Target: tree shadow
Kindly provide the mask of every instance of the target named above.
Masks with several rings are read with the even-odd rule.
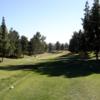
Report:
[[[99,74],[100,72],[100,61],[92,60],[86,59],[88,60],[81,59],[79,55],[66,55],[62,56],[54,60],[46,62],[42,62],[37,64],[31,65],[24,65],[10,66],[0,67],[0,70],[7,70],[11,71],[16,70],[27,70],[39,73],[43,75],[54,76],[62,76],[62,75],[68,78],[72,78],[79,77],[87,76],[92,74],[95,73]]]

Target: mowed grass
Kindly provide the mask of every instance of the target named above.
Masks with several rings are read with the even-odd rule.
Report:
[[[100,74],[100,63],[99,61],[91,60],[92,59],[86,60],[82,60],[79,55],[71,55],[70,53],[66,52],[59,52],[61,53],[51,54],[45,54],[39,55],[36,57],[33,56],[31,57],[26,56],[25,58],[21,59],[5,59],[5,61],[4,62],[0,64],[0,100],[100,100]],[[13,90],[12,88],[11,90],[11,86],[14,86]]]

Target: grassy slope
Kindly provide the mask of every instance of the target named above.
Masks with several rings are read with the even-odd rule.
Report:
[[[99,89],[100,83],[100,75],[95,73],[90,74],[85,76],[82,76],[83,74],[80,76],[77,75],[77,76],[69,78],[67,74],[65,77],[64,73],[60,73],[60,75],[55,75],[51,76],[49,75],[53,73],[48,72],[48,74],[46,73],[41,73],[42,70],[39,72],[32,70],[10,70],[6,69],[8,70],[0,70],[0,100],[100,100],[100,94],[99,96],[100,91],[100,87]],[[39,55],[35,60],[34,57],[27,57],[23,59],[13,60],[14,61],[6,59],[6,64],[5,62],[1,64],[1,66],[5,67],[13,65],[28,64],[33,64],[38,62],[42,62],[49,61],[45,59],[49,59],[51,61],[50,59],[55,59],[55,58],[65,54],[66,53],[61,54],[56,54],[52,55],[52,54]],[[10,89],[9,87],[13,84],[14,85],[14,89]],[[76,67],[79,67],[79,65],[75,63]],[[56,62],[57,67],[59,67],[60,62],[59,64],[58,62],[58,66]],[[68,66],[67,62],[65,66]],[[44,66],[47,66],[47,64],[44,64]],[[69,71],[73,69],[68,69]],[[55,65],[55,63],[51,64],[54,65]],[[76,74],[75,70],[73,73],[75,72]],[[61,71],[63,72],[62,69]],[[49,65],[48,67],[50,67]],[[58,69],[57,71],[59,71]],[[63,64],[62,65],[63,67]],[[72,67],[72,64],[71,65]]]

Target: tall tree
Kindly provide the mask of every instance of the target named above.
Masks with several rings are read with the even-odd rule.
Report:
[[[21,36],[21,43],[23,56],[24,58],[24,55],[27,51],[28,44],[28,40],[27,37],[23,36]]]
[[[3,62],[3,57],[5,57],[8,49],[9,47],[8,37],[8,33],[7,28],[5,22],[5,18],[3,16],[2,20],[1,29],[1,47],[2,51],[1,49],[2,56],[2,60]]]
[[[40,41],[41,36],[40,32],[37,32],[33,37],[31,40],[32,50],[32,52],[34,55],[39,53],[40,51],[40,47],[41,49],[40,44],[41,44]]]
[[[75,53],[79,52],[80,42],[80,37],[78,36],[80,36],[78,32],[75,31],[73,34],[72,38],[70,39],[69,46],[69,51],[73,52],[77,52]]]
[[[92,42],[92,47],[95,52],[96,56],[97,61],[98,60],[98,56],[100,49],[100,9],[99,0],[94,0],[94,2],[93,6],[91,10],[91,17],[90,21],[91,27],[91,31],[90,31],[92,34],[92,38],[93,36],[92,40],[91,44]]]
[[[18,38],[20,37],[17,31],[12,29],[11,29],[8,35],[10,42],[10,46],[9,55],[13,57],[19,57],[20,54],[18,53],[21,53],[21,40]]]
[[[80,38],[81,43],[80,46],[81,44],[81,49],[86,55],[87,53],[87,51],[91,50],[91,43],[93,39],[93,37],[91,37],[91,34],[90,29],[91,31],[90,22],[90,11],[89,7],[90,9],[88,1],[86,1],[84,12],[86,12],[84,14],[84,18],[82,19],[83,23],[82,22],[83,28],[83,32],[81,31],[79,32],[81,36],[80,35],[81,40]]]
[[[40,34],[40,32],[37,32],[33,37],[30,42],[31,42],[32,48],[31,46],[33,54],[37,54],[45,52],[46,48],[46,46],[45,37]]]

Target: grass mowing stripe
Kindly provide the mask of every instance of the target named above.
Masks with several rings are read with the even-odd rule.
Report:
[[[13,83],[12,82],[12,86],[15,86],[22,81],[31,75],[33,73],[28,72],[26,76],[22,77],[20,80],[16,81]],[[9,86],[5,88],[1,91],[0,90],[0,94],[10,89],[10,86]]]

